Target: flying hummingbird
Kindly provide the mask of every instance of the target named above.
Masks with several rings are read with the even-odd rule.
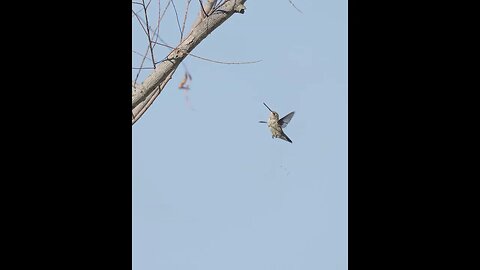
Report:
[[[272,134],[272,138],[280,138],[289,142],[292,143],[292,142],[288,136],[283,132],[282,128],[285,128],[288,124],[292,118],[295,112],[291,112],[279,120],[279,116],[277,112],[273,111],[264,103],[263,103],[271,113],[268,122],[264,121],[259,121],[259,123],[267,123],[270,130]]]

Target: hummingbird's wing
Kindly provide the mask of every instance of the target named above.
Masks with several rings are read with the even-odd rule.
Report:
[[[278,119],[278,124],[283,128],[285,128],[288,124],[292,118],[295,112],[292,112],[288,114],[279,120]]]
[[[292,142],[288,136],[284,133],[282,133],[280,137],[277,138],[280,138],[291,143],[292,143]]]

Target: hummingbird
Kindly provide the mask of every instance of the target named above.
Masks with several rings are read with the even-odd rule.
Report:
[[[263,103],[271,113],[268,122],[264,121],[259,121],[259,123],[267,123],[270,130],[272,134],[272,138],[279,138],[289,142],[292,143],[292,142],[288,136],[283,132],[282,128],[285,128],[288,124],[292,118],[295,112],[291,112],[282,118],[280,120],[277,112],[273,111],[264,103]]]

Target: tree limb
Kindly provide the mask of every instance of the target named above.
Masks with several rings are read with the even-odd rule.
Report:
[[[206,4],[204,6],[201,1],[202,0],[199,0],[200,4],[200,9],[198,17],[192,25],[192,29],[196,27],[205,17],[207,17],[208,14],[216,4],[217,0],[208,0]]]
[[[244,4],[246,0],[229,0],[220,8],[201,21],[197,26],[193,28],[187,38],[168,54],[165,61],[163,61],[157,65],[153,73],[146,78],[142,84],[133,87],[132,96],[132,111],[140,104],[146,100],[150,100],[153,96],[152,94],[157,88],[160,92],[164,89],[157,87],[161,84],[165,85],[171,75],[187,55],[204,39],[219,26],[235,13],[243,13],[245,9]]]
[[[165,81],[161,83],[159,87],[152,92],[147,98],[131,111],[133,116],[132,121],[132,125],[135,124],[151,105],[158,96],[168,82],[171,78],[175,70],[170,73],[170,74]],[[138,85],[134,85],[133,87],[137,86]]]

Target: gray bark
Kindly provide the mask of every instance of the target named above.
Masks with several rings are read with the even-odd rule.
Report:
[[[136,116],[132,120],[132,125],[137,121],[148,107],[147,104],[151,104],[154,98],[160,94],[164,87],[168,82],[179,65],[194,48],[213,31],[235,13],[244,13],[245,8],[244,4],[247,0],[228,0],[219,8],[207,17],[203,17],[199,23],[194,27],[186,38],[174,49],[169,53],[165,60],[159,63],[154,71],[140,84],[132,85],[132,113]]]

